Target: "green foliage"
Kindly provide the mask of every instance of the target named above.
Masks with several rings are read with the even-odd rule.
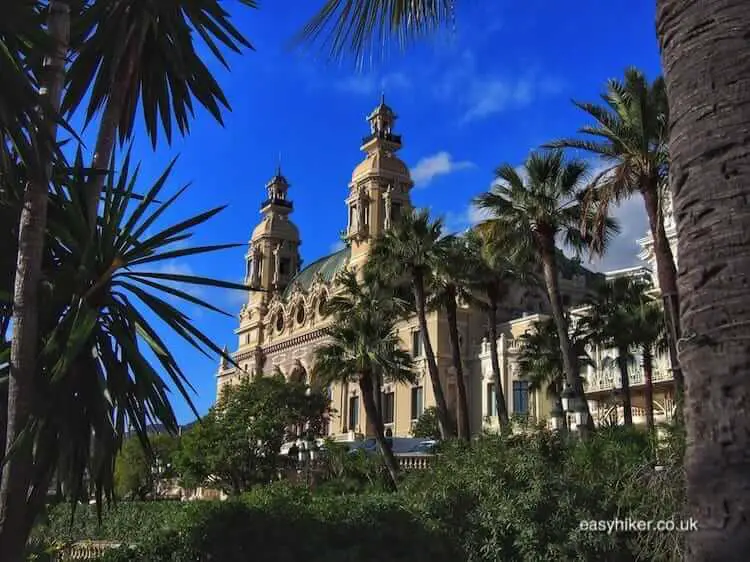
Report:
[[[124,442],[121,450],[116,459],[114,478],[116,497],[126,499],[145,499],[156,494],[157,490],[156,485],[157,478],[170,478],[174,476],[173,459],[178,446],[177,437],[165,434],[158,434],[150,437],[151,452],[144,449],[141,443],[137,438],[131,437]]]
[[[23,437],[34,441],[35,486],[46,490],[49,470],[41,468],[55,466],[65,488],[76,498],[83,487],[83,475],[88,472],[99,494],[112,494],[115,458],[129,425],[147,448],[146,424],[156,422],[175,434],[178,426],[168,395],[169,386],[191,404],[188,379],[163,339],[166,328],[206,355],[223,353],[188,317],[168,300],[173,297],[179,302],[214,311],[223,312],[190,293],[189,287],[199,285],[247,291],[246,285],[197,276],[158,272],[164,262],[234,247],[232,243],[176,249],[174,244],[191,238],[194,227],[203,224],[223,209],[218,207],[169,225],[159,225],[159,218],[170,211],[185,188],[170,197],[164,197],[172,165],[141,195],[137,195],[138,169],[133,171],[129,153],[119,167],[119,175],[108,177],[98,228],[91,232],[81,197],[90,178],[79,153],[73,168],[56,170],[57,182],[50,191],[47,235],[42,267],[43,283],[40,288],[40,321],[39,372],[35,382],[35,402],[31,419]],[[0,300],[7,302],[13,291],[9,285],[0,287]],[[0,378],[7,373],[8,364],[0,360]],[[0,255],[13,250],[0,247]],[[19,196],[6,201],[19,203]],[[11,282],[5,275],[0,281]],[[22,183],[11,187],[21,189]]]
[[[424,410],[417,420],[412,430],[412,435],[415,437],[419,437],[429,439],[440,439],[440,432],[436,408],[434,407],[429,407]]]
[[[368,492],[375,490],[384,491],[388,489],[387,481],[388,477],[381,459],[376,455],[369,455],[361,452],[351,453],[348,447],[340,443],[326,442],[326,453],[322,460],[323,470],[320,476],[320,483],[315,486],[316,494],[354,494]]]
[[[184,485],[191,487],[203,484],[218,488],[229,494],[236,495],[259,483],[267,483],[276,478],[280,465],[279,450],[285,439],[287,426],[302,427],[309,421],[313,427],[322,427],[322,419],[330,404],[327,396],[317,389],[306,396],[306,386],[302,383],[285,381],[282,375],[243,380],[236,386],[227,388],[217,405],[197,424],[182,436],[179,449],[175,457],[175,465]]]
[[[620,427],[596,432],[585,442],[542,431],[526,436],[485,436],[474,442],[448,441],[430,470],[409,475],[398,493],[387,494],[373,490],[357,494],[330,493],[332,489],[311,490],[281,482],[259,488],[228,502],[160,502],[119,504],[106,512],[103,526],[98,528],[92,507],[80,507],[71,528],[68,509],[59,506],[50,515],[50,525],[35,529],[36,545],[90,538],[131,541],[138,536],[137,549],[110,553],[104,560],[161,562],[219,560],[230,562],[247,560],[250,552],[257,561],[324,560],[330,562],[383,560],[495,562],[499,560],[518,562],[634,562],[677,562],[680,558],[679,533],[608,533],[580,531],[580,521],[619,519],[667,519],[677,516],[683,501],[679,433],[663,443],[658,455],[667,470],[654,472],[655,448],[646,433]]]

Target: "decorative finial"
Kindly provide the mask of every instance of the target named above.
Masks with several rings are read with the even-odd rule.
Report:
[[[277,168],[276,173],[277,176],[281,176],[281,169],[282,155],[281,151],[279,151],[278,156]]]
[[[381,90],[381,98],[380,103],[381,105],[385,105],[385,101],[384,90]]]

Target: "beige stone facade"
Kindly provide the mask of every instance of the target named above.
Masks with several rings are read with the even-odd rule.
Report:
[[[367,118],[371,131],[360,144],[365,158],[354,170],[342,213],[345,247],[302,268],[298,250],[301,243],[300,233],[291,220],[293,205],[288,196],[290,185],[279,170],[266,186],[267,196],[261,206],[262,220],[253,232],[246,257],[246,283],[263,290],[251,293],[239,312],[238,341],[232,356],[241,369],[222,361],[217,374],[217,393],[243,376],[254,377],[280,371],[287,377],[311,383],[316,349],[325,342],[325,328],[331,320],[323,314],[322,305],[337,289],[334,282],[337,273],[346,267],[360,270],[367,257],[372,241],[389,227],[411,205],[409,194],[413,185],[408,168],[396,155],[402,144],[401,136],[394,132],[396,116],[383,100]],[[543,395],[529,395],[527,384],[518,378],[513,357],[518,345],[518,338],[547,307],[544,295],[518,286],[507,301],[499,317],[501,338],[497,343],[501,359],[502,379],[510,413],[528,413],[543,419],[551,407]],[[486,321],[483,312],[461,305],[458,318],[472,430],[476,432],[494,427],[490,409],[491,375]],[[418,381],[415,385],[385,385],[382,399],[385,422],[395,436],[409,436],[414,423],[424,409],[434,405],[434,397],[424,361],[416,317],[399,324],[398,329],[403,345],[415,358]],[[335,411],[328,428],[329,436],[347,441],[367,432],[364,408],[357,384],[336,384],[328,389]],[[428,313],[428,329],[449,407],[456,408],[455,374],[452,367],[447,322],[444,313]],[[595,275],[575,262],[565,260],[561,265],[561,285],[565,305],[575,306],[585,295]]]

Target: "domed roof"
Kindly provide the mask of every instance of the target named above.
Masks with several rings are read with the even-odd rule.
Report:
[[[257,225],[252,234],[252,240],[265,235],[272,235],[281,239],[294,240],[299,239],[299,232],[297,227],[285,217],[278,215],[270,214],[265,216],[261,222]]]
[[[366,159],[356,166],[352,175],[352,179],[355,180],[370,172],[379,174],[383,172],[390,173],[396,175],[409,177],[409,170],[405,163],[393,154],[380,151],[377,151],[368,155]]]
[[[351,256],[351,247],[346,247],[338,251],[318,259],[305,267],[291,280],[281,297],[285,299],[291,294],[294,286],[298,286],[307,291],[311,286],[316,276],[319,274],[324,283],[329,283],[334,280],[337,274],[347,266]]]

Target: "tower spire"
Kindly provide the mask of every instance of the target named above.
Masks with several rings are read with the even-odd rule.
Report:
[[[282,175],[281,170],[282,159],[282,155],[281,151],[279,151],[278,156],[277,167],[276,172],[276,176],[280,176]]]

